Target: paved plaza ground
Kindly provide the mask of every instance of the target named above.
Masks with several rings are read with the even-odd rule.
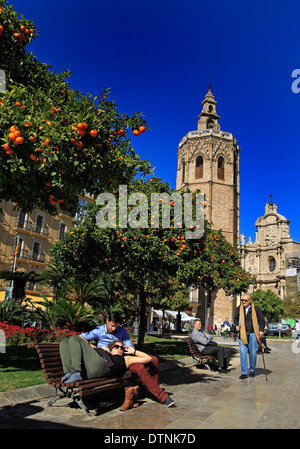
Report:
[[[263,367],[262,356],[258,355],[256,377],[240,380],[239,352],[232,359],[229,373],[224,374],[200,368],[194,365],[190,356],[178,362],[161,362],[161,384],[172,396],[176,402],[176,407],[169,408],[152,400],[142,391],[140,395],[140,407],[123,412],[118,409],[123,401],[124,395],[122,390],[114,390],[89,398],[87,404],[95,412],[95,416],[89,417],[80,409],[76,408],[68,398],[61,399],[51,407],[46,406],[53,389],[48,384],[0,394],[0,429],[105,429],[105,434],[109,439],[113,431],[128,429],[145,429],[156,431],[191,432],[198,429],[300,429],[300,345],[290,341],[268,340],[272,352],[265,355],[268,382],[266,379]]]

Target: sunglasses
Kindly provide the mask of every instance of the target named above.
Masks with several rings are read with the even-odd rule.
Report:
[[[250,300],[240,300],[243,302],[248,302]]]
[[[125,349],[124,346],[116,344],[116,345],[113,346],[113,348],[124,350]]]

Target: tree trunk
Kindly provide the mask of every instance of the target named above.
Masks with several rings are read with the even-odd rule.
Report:
[[[145,327],[146,306],[146,299],[147,297],[143,287],[140,290],[140,322],[138,340],[138,346],[144,343],[144,337],[146,328]]]

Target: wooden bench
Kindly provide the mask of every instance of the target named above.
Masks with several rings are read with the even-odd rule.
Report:
[[[195,343],[191,338],[192,337],[183,337],[183,340],[185,340],[188,346],[191,355],[194,361],[198,364],[208,365],[211,370],[212,370],[213,363],[217,360],[215,356],[207,354],[201,354]]]
[[[89,395],[116,388],[126,386],[130,384],[130,372],[126,372],[125,376],[121,378],[103,378],[91,379],[70,383],[62,383],[61,380],[64,374],[59,351],[59,343],[41,343],[37,344],[30,344],[26,346],[29,348],[35,348],[39,356],[42,370],[48,383],[55,388],[54,397],[47,403],[50,407],[59,399],[66,396],[71,398],[89,415],[90,413],[83,401],[83,398]],[[63,395],[64,396],[59,395],[59,390]]]

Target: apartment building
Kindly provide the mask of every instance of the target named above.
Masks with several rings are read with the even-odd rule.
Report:
[[[64,235],[73,225],[74,218],[62,210],[59,211],[58,215],[54,216],[39,210],[35,210],[29,214],[25,213],[17,208],[16,205],[10,202],[2,201],[0,205],[2,211],[0,214],[0,271],[8,270],[11,271],[27,271],[44,272],[50,260],[50,251],[53,244],[61,239]],[[53,294],[52,289],[47,289],[36,283],[27,283],[26,288],[26,295],[34,300],[43,292],[50,296]],[[0,302],[11,293],[10,289],[11,285],[10,281],[0,279]],[[92,198],[88,197],[78,199],[81,208]]]

